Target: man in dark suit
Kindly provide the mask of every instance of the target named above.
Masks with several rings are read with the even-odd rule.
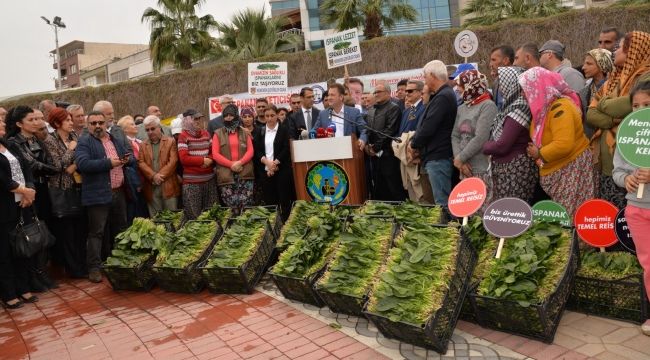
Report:
[[[349,136],[354,133],[357,136],[359,148],[363,150],[368,139],[367,132],[365,127],[366,123],[358,109],[343,104],[345,89],[340,83],[333,83],[328,86],[328,101],[331,111],[323,111],[319,113],[318,121],[311,128],[326,128],[333,124],[336,126],[335,137],[344,136]]]
[[[415,131],[419,120],[424,112],[425,108],[422,99],[422,95],[424,84],[422,81],[414,80],[409,80],[406,86],[406,101],[411,105],[405,109],[402,113],[401,121],[398,133],[398,136],[406,132]]]
[[[309,87],[303,87],[300,92],[300,96],[301,106],[297,108],[297,110],[290,115],[288,123],[290,135],[294,139],[298,140],[303,129],[309,131],[316,120],[317,120],[320,112],[317,108],[313,107],[314,99],[314,95],[313,90]]]
[[[453,128],[457,111],[456,96],[451,87],[447,84],[448,78],[446,66],[442,61],[434,60],[425,65],[424,69],[425,81],[432,93],[422,118],[419,122],[415,134],[410,143],[410,152],[418,151],[422,162],[430,180],[436,205],[440,205],[446,210],[451,189],[452,161],[451,133]]]

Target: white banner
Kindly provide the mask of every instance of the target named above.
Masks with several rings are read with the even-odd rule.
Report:
[[[324,39],[326,59],[327,64],[329,69],[345,65],[362,61],[361,51],[359,43],[357,29],[349,29],[329,36]]]
[[[249,94],[258,96],[281,95],[285,94],[288,88],[287,63],[285,62],[270,62],[266,63],[248,63],[248,86]]]

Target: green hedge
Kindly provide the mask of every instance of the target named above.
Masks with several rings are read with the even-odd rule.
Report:
[[[127,114],[142,113],[149,104],[157,104],[165,115],[178,114],[190,106],[207,112],[207,98],[225,93],[246,92],[247,72],[246,62],[216,64],[194,69],[94,88],[90,87],[66,91],[56,94],[46,94],[30,95],[4,102],[0,105],[7,108],[20,104],[36,106],[40,100],[48,98],[82,104],[88,110],[97,100],[106,99],[113,102],[117,117]],[[571,11],[549,18],[530,20],[510,20],[491,26],[474,28],[480,42],[478,51],[469,61],[479,62],[482,71],[487,71],[487,63],[490,49],[501,44],[510,44],[515,47],[529,41],[541,44],[549,39],[558,39],[566,45],[568,58],[576,65],[582,62],[584,53],[597,45],[598,34],[605,26],[616,26],[623,31],[640,30],[650,32],[650,4],[626,8],[620,7],[596,8],[585,11]],[[453,50],[453,41],[460,28],[446,31],[436,31],[421,35],[384,37],[362,42],[363,62],[349,65],[350,75],[380,73],[421,67],[431,59],[439,59],[447,63],[457,63],[463,61]],[[289,80],[291,86],[343,77],[343,67],[327,70],[323,49],[289,54],[276,54],[265,57],[264,61],[287,61],[290,71]]]

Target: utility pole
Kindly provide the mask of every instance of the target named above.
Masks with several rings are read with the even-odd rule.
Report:
[[[59,16],[55,16],[52,22],[47,18],[41,15],[41,17],[46,23],[54,28],[55,38],[56,53],[57,69],[57,90],[61,90],[62,88],[61,66],[61,62],[59,49],[58,34],[58,28],[66,28],[66,25],[62,21],[62,20]]]

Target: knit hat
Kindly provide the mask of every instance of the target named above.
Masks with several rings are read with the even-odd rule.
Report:
[[[53,128],[58,129],[61,125],[67,118],[69,114],[66,110],[58,107],[55,107],[55,108],[49,111],[48,117],[47,121]]]
[[[248,115],[255,117],[255,112],[253,108],[251,107],[244,107],[243,109],[242,107],[240,114],[242,117]]]

